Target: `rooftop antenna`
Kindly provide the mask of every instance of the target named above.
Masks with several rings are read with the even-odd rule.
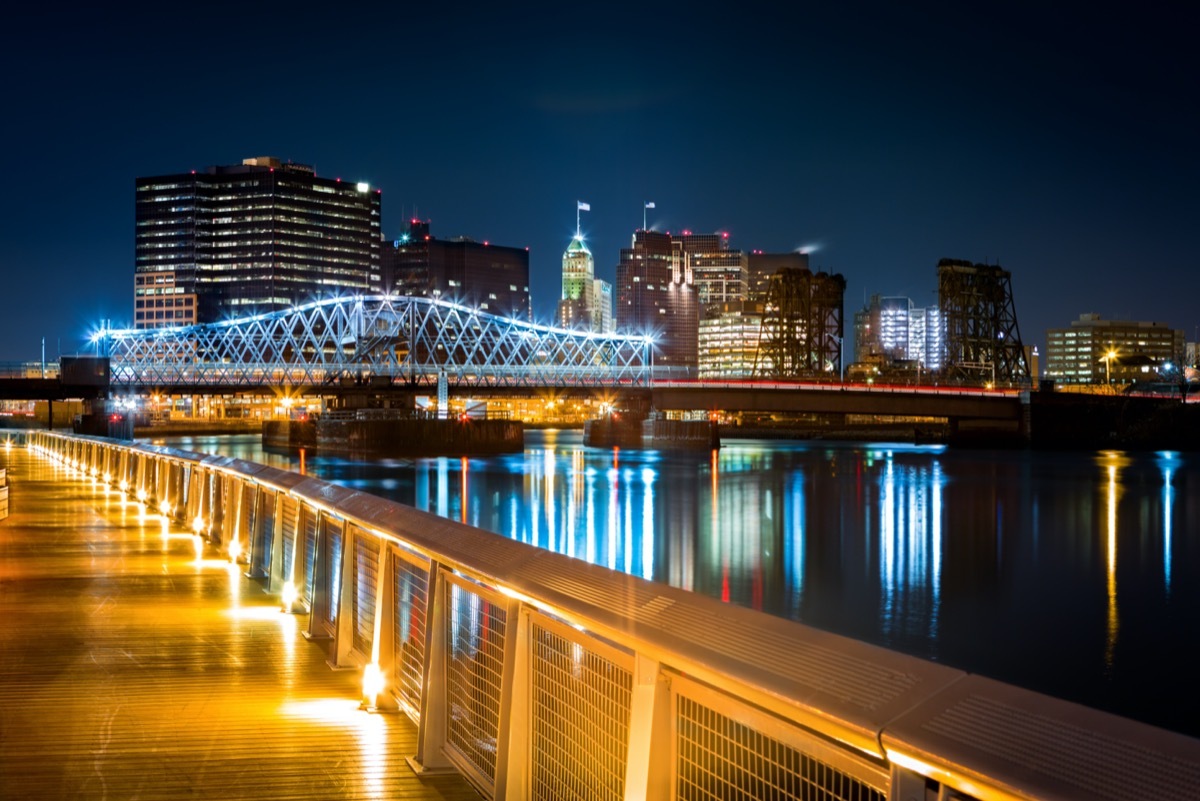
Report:
[[[585,211],[590,211],[590,203],[577,200],[577,225],[576,238],[582,240],[580,217],[580,212]]]

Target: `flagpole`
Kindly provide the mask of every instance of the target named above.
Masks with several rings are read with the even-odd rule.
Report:
[[[643,203],[643,233],[646,229],[646,225],[647,217],[646,211],[647,207],[645,200]]]
[[[580,218],[581,206],[581,202],[577,200],[577,226],[576,239],[581,238],[581,225]]]

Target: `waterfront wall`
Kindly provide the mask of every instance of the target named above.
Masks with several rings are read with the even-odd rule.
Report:
[[[1185,404],[1178,399],[1154,398],[1120,395],[1095,395],[1072,393],[1031,392],[1029,404],[1029,423],[1032,447],[1048,449],[1081,449],[1110,448],[1140,450],[1200,450],[1200,403]]]
[[[348,418],[321,418],[314,420],[279,420],[263,422],[262,433],[264,446],[289,449],[308,448],[328,452],[410,457],[478,455],[520,452],[523,448],[523,425],[513,420],[445,419],[412,417]]]
[[[399,419],[331,420],[321,418],[316,425],[317,450],[399,456],[439,456],[478,455],[519,452],[523,450],[523,427],[519,421],[503,420],[404,418]]]
[[[284,449],[301,448],[315,448],[317,444],[316,427],[316,421],[310,420],[267,420],[262,423],[262,442],[265,447]]]

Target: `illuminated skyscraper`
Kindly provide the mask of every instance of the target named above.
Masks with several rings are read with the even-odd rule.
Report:
[[[698,342],[699,378],[753,378],[759,348],[765,305],[760,301],[731,301],[723,303],[705,305],[704,317],[699,324]]]
[[[874,294],[868,306],[855,314],[856,346],[856,362],[877,365],[883,367],[906,366],[902,363],[915,363],[921,370],[936,371],[945,365],[945,328],[939,308],[935,306],[921,308],[915,307],[911,298],[900,296],[882,297]]]
[[[556,322],[562,327],[604,332],[612,330],[612,285],[594,276],[594,258],[578,230],[562,256],[562,296],[557,308]]]
[[[210,167],[202,171],[135,179],[135,326],[144,328],[205,322],[281,309],[321,297],[380,290],[380,191],[365,184],[317,176],[312,167],[261,156],[244,160],[240,165]]]
[[[674,238],[669,234],[638,229],[632,237],[631,247],[622,249],[616,272],[616,327],[618,331],[654,336],[655,344],[654,358],[656,367],[695,368],[698,363],[698,346],[699,304],[692,273],[689,269],[684,237]]]

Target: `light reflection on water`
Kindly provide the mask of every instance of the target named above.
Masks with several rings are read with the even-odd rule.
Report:
[[[729,441],[720,451],[692,454],[584,448],[577,432],[529,432],[524,454],[482,458],[354,460],[306,455],[306,472],[581,559],[1141,719],[1200,735],[1200,704],[1191,688],[1190,647],[1200,636],[1200,460],[1173,452],[1151,454],[952,451],[937,447]],[[169,444],[296,469],[297,457],[263,452],[256,437],[177,439]]]

